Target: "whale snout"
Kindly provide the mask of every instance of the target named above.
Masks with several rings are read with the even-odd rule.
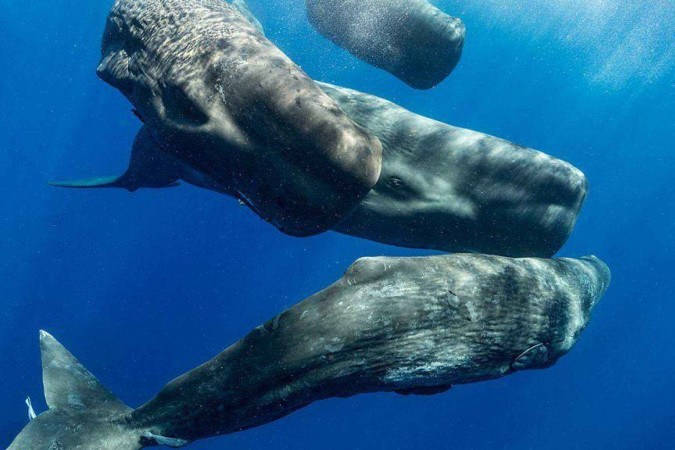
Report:
[[[572,294],[565,300],[552,307],[548,314],[550,325],[541,340],[541,347],[528,349],[522,356],[521,364],[530,364],[529,368],[546,368],[551,366],[561,357],[568,353],[577,343],[591,320],[594,310],[606,292],[611,282],[611,274],[607,265],[601,260],[593,255],[576,260],[565,260],[567,270],[573,272],[572,276],[567,279],[567,283],[577,285],[566,287]]]

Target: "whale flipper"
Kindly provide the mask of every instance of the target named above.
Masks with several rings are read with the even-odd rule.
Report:
[[[49,181],[48,183],[52,186],[70,188],[121,188],[128,189],[128,184],[123,174],[119,176],[100,177],[74,180],[62,181]]]
[[[52,186],[72,188],[121,188],[132,192],[141,188],[162,188],[178,186],[181,173],[181,165],[159,148],[145,127],[139,130],[135,139],[128,169],[124,174],[118,176],[100,177],[76,180],[49,182]]]

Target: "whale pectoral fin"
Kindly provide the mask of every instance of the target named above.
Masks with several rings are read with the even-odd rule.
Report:
[[[55,187],[78,188],[121,188],[133,190],[123,175],[119,176],[101,177],[84,179],[63,181],[49,181],[48,184]]]
[[[153,139],[147,129],[143,127],[138,132],[134,142],[131,157],[127,171],[123,174],[118,176],[104,177],[65,181],[49,182],[52,186],[71,188],[121,188],[132,192],[141,188],[162,188],[179,186],[181,170],[180,164],[162,151]]]
[[[85,179],[62,181],[49,181],[48,184],[55,187],[76,188],[84,189],[97,188],[120,188],[128,190],[132,192],[140,188],[160,188],[177,187],[181,185],[178,181],[168,180],[166,184],[159,186],[154,183],[150,186],[144,186],[143,183],[136,180],[129,180],[125,174],[120,176],[102,177]]]

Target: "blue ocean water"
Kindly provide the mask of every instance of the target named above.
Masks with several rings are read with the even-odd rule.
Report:
[[[313,77],[385,97],[419,113],[458,126],[479,130],[544,151],[579,166],[591,180],[591,193],[575,232],[561,253],[566,256],[599,255],[613,270],[613,284],[576,348],[552,368],[456,388],[441,396],[417,397],[377,394],[320,402],[264,427],[195,444],[194,449],[410,449],[433,448],[482,449],[668,449],[675,439],[675,147],[675,4],[670,0],[486,0],[478,2],[451,0],[433,2],[465,22],[468,32],[463,58],[453,75],[432,91],[415,91],[384,72],[363,64],[316,33],[307,23],[301,0],[248,0],[273,41]],[[0,0],[0,447],[7,446],[27,422],[24,397],[31,394],[37,411],[44,411],[37,331],[45,328],[65,344],[103,383],[130,405],[137,406],[152,397],[168,380],[202,363],[278,312],[335,281],[349,264],[359,256],[425,254],[330,233],[305,240],[284,236],[235,201],[190,187],[135,192],[61,190],[47,186],[47,180],[117,173],[125,169],[132,140],[139,124],[125,98],[95,77],[100,38],[110,1],[97,2]]]

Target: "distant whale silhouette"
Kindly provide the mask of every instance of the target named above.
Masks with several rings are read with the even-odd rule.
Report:
[[[571,234],[587,194],[587,180],[581,172],[569,164],[536,151],[484,134],[447,125],[415,114],[381,98],[328,84],[318,84],[351,119],[379,138],[384,148],[381,176],[373,189],[346,218],[332,227],[335,231],[393,245],[449,251],[469,251],[512,256],[551,256],[557,252]],[[228,186],[188,166],[157,148],[145,130],[141,130],[135,144],[129,170],[120,177],[52,183],[64,187],[120,187],[132,191],[140,188],[173,186],[178,180],[237,197]]]
[[[591,312],[611,282],[608,268],[596,258],[546,260],[474,255],[446,255],[416,258],[363,258],[354,263],[339,281],[278,315],[208,362],[172,381],[153,399],[134,411],[114,396],[64,348],[47,333],[40,334],[45,395],[49,409],[28,424],[7,450],[60,449],[134,450],[157,445],[180,447],[196,440],[239,431],[274,421],[318,400],[380,391],[426,395],[444,392],[454,385],[498,378],[519,370],[549,367],[572,348],[590,319]]]
[[[348,214],[377,182],[381,167],[381,145],[375,137],[349,119],[335,103],[295,64],[231,6],[220,0],[117,0],[110,12],[103,38],[98,76],[125,94],[143,119],[147,132],[161,151],[172,156],[231,191],[263,218],[288,234],[306,236],[328,230]]]
[[[452,71],[460,60],[465,36],[465,28],[460,20],[449,16],[425,0],[306,0],[307,13],[310,21],[321,34],[364,61],[389,72],[414,88],[429,89],[443,81]]]

